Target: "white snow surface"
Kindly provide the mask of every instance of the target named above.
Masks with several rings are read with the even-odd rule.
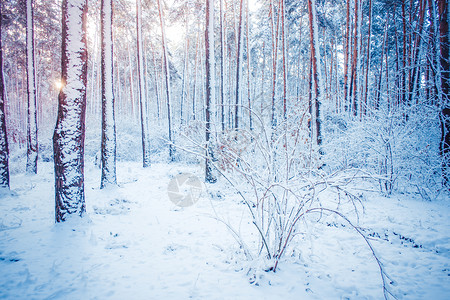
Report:
[[[40,162],[40,175],[12,175],[11,193],[0,194],[0,299],[283,299],[382,299],[383,295],[378,267],[363,239],[338,218],[313,216],[304,235],[293,240],[295,250],[283,257],[276,273],[264,271],[258,262],[247,261],[242,251],[224,224],[216,220],[216,214],[235,228],[249,244],[255,232],[245,206],[225,180],[206,186],[201,198],[193,207],[181,208],[170,202],[167,193],[167,183],[180,172],[194,173],[202,179],[203,169],[198,165],[154,163],[150,168],[141,168],[140,163],[118,162],[118,187],[100,190],[100,169],[88,162],[86,166],[86,202],[87,212],[84,218],[74,217],[64,223],[54,224],[54,187],[53,164]],[[359,225],[374,236],[370,240],[390,279],[387,288],[399,299],[450,299],[450,200],[444,198],[428,203],[413,195],[405,194],[386,198],[372,192],[365,192],[362,201],[366,210],[361,216]]]

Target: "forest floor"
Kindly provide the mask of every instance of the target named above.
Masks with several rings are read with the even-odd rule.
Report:
[[[199,165],[173,164],[155,164],[143,170],[138,163],[118,162],[118,188],[99,190],[100,169],[89,162],[86,167],[86,213],[84,218],[74,218],[62,224],[54,224],[54,188],[53,163],[40,162],[38,175],[12,175],[11,194],[0,194],[0,299],[298,299],[383,299],[382,283],[378,266],[364,240],[348,226],[334,218],[324,217],[311,222],[306,233],[293,240],[294,250],[285,256],[276,272],[265,272],[263,266],[246,258],[224,222],[233,227],[245,241],[251,241],[255,234],[246,207],[231,188],[224,182],[206,186],[197,204],[182,209],[168,200],[167,187],[171,178],[181,172],[189,172],[202,178],[203,171]],[[364,210],[360,217],[359,225],[367,235],[388,276],[387,288],[397,299],[450,299],[450,201],[443,196],[432,202],[424,201],[416,194],[397,194],[387,198],[373,192],[364,192],[363,200]]]

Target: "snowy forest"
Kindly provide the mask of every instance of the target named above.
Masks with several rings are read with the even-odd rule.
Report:
[[[449,0],[1,0],[0,11],[0,299],[189,299],[450,299],[450,109]]]

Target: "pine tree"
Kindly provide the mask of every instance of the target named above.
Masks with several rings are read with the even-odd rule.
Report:
[[[205,113],[206,117],[206,155],[207,157],[205,163],[205,182],[214,183],[217,179],[213,176],[211,164],[210,160],[212,159],[212,152],[209,144],[211,132],[211,105],[215,99],[215,81],[214,70],[215,66],[214,45],[214,0],[206,0],[206,21],[205,38],[206,60],[205,59],[206,67],[206,109]]]
[[[171,95],[170,80],[170,76],[168,58],[168,54],[166,38],[163,12],[161,4],[161,0],[157,0],[160,19],[162,39],[163,53],[163,65],[165,78],[167,107],[168,127],[169,151],[169,156],[171,161],[175,160],[174,159],[174,148],[172,144],[173,140],[172,141],[171,112]]]
[[[9,171],[9,155],[7,134],[6,127],[6,112],[5,107],[6,99],[4,82],[3,73],[3,62],[2,39],[2,21],[0,18],[0,188],[8,188],[8,190],[10,186]],[[0,3],[0,17],[2,17],[2,6]]]
[[[320,55],[318,39],[318,30],[315,0],[308,0],[309,21],[310,29],[310,38],[311,58],[312,62],[311,66],[312,70],[312,75],[314,86],[314,101],[310,104],[314,105],[314,110],[313,108],[315,125],[314,135],[316,143],[319,147],[322,144],[321,129],[320,107],[322,94],[321,89],[321,74],[319,64],[320,60],[319,59]]]
[[[27,160],[26,169],[27,173],[37,173],[38,149],[38,138],[37,115],[37,106],[36,83],[34,49],[34,16],[33,12],[34,0],[27,0],[26,5],[26,25],[27,69],[27,107],[28,105],[27,114]]]
[[[145,104],[147,100],[145,88],[144,77],[143,51],[142,30],[142,13],[141,0],[136,0],[136,18],[137,40],[137,55],[138,77],[139,106],[140,108],[141,135],[142,146],[143,160],[143,167],[150,167],[150,153],[148,137],[148,124],[146,114]]]
[[[112,27],[113,13],[112,0],[101,0],[101,61],[102,83],[102,130],[101,153],[102,172],[101,179],[101,188],[111,185],[117,185],[116,172],[116,131],[114,105],[115,101],[113,85],[113,50]]]
[[[62,222],[71,214],[77,214],[81,216],[85,211],[84,174],[84,151],[86,96],[87,76],[87,53],[86,30],[87,0],[63,0],[62,5],[62,52],[61,65],[62,69],[61,78],[63,85],[58,98],[58,113],[56,126],[53,137],[55,180],[55,212],[56,222]]]
[[[438,0],[438,6],[440,22],[440,59],[442,100],[441,125],[441,152],[443,164],[443,174],[444,184],[447,185],[450,181],[450,98],[450,68],[449,45],[450,40],[448,27],[449,25],[449,4],[448,0]]]

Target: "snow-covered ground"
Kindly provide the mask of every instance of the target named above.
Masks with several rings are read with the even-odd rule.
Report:
[[[255,233],[245,206],[225,181],[206,187],[199,200],[194,206],[181,209],[168,200],[167,187],[170,179],[181,172],[188,172],[202,176],[201,166],[181,164],[154,164],[145,170],[137,163],[118,163],[118,189],[99,190],[100,170],[89,162],[86,167],[86,202],[87,212],[84,219],[76,218],[60,224],[54,224],[54,190],[53,163],[39,164],[39,175],[12,175],[12,194],[0,194],[0,299],[298,299],[383,299],[383,291],[378,266],[362,237],[338,218],[312,216],[304,235],[300,235],[293,240],[294,249],[282,260],[276,273],[267,272],[254,261],[248,261],[222,220],[234,227],[245,240],[250,240]],[[388,275],[387,289],[399,299],[450,299],[450,201],[444,197],[432,202],[426,202],[411,194],[396,195],[388,198],[366,191],[362,201],[366,210],[361,216],[359,225],[370,240]]]

